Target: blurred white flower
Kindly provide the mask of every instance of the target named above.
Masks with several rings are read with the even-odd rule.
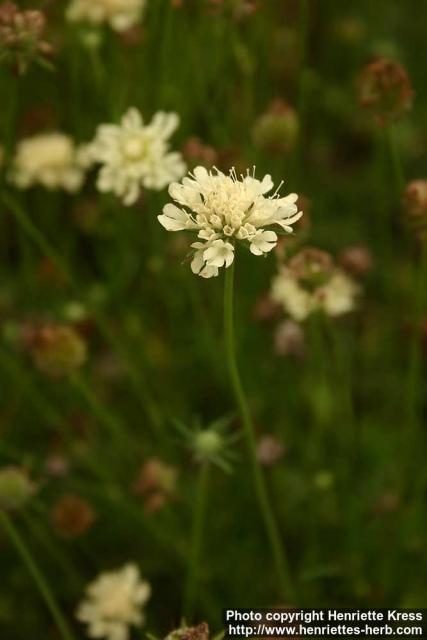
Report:
[[[75,22],[85,21],[95,25],[107,23],[117,32],[122,32],[134,26],[140,21],[146,4],[146,0],[72,0],[69,5],[66,14],[67,20]]]
[[[333,318],[350,312],[355,309],[360,291],[359,285],[338,268],[334,269],[325,282],[313,288],[306,288],[292,269],[283,266],[280,271],[273,279],[271,293],[273,300],[280,304],[288,315],[296,321],[304,321],[312,312],[322,311]]]
[[[40,185],[50,190],[64,189],[72,193],[80,190],[84,177],[84,169],[79,162],[79,151],[72,140],[68,135],[58,132],[53,132],[38,135],[21,140],[17,146],[9,179],[16,186],[22,190],[36,185]]]
[[[98,127],[95,138],[86,150],[86,158],[103,165],[99,172],[97,185],[100,192],[112,192],[123,201],[126,206],[136,202],[143,187],[154,190],[161,190],[173,181],[182,177],[187,168],[180,153],[169,151],[168,140],[179,124],[179,119],[176,113],[157,112],[146,126],[139,111],[131,107],[123,117],[119,125],[103,124]]]
[[[339,316],[352,311],[355,307],[357,298],[360,292],[360,287],[347,275],[338,269],[331,277],[328,283],[319,290],[318,294],[320,305],[327,315],[332,317]]]
[[[138,567],[133,564],[127,564],[122,569],[112,572],[103,573],[93,582],[89,584],[86,590],[86,599],[81,602],[76,613],[77,620],[88,624],[88,636],[95,638],[106,638],[110,640],[127,640],[129,636],[129,626],[141,626],[144,622],[144,616],[141,609],[150,597],[151,591],[149,583],[141,580]]]
[[[312,294],[304,289],[299,283],[297,279],[289,269],[283,268],[279,274],[273,280],[271,294],[273,300],[281,304],[286,312],[294,319],[298,321],[305,320],[315,308],[315,300]]]
[[[285,197],[279,197],[279,188],[269,197],[264,196],[274,187],[271,178],[268,174],[261,181],[248,173],[239,179],[233,169],[226,175],[217,169],[208,172],[204,167],[199,166],[179,183],[172,183],[169,188],[169,194],[179,206],[169,203],[163,208],[163,214],[158,216],[158,220],[167,231],[191,230],[196,231],[201,242],[195,242],[191,246],[195,251],[191,265],[193,272],[205,278],[217,276],[219,267],[229,267],[233,261],[235,241],[243,241],[254,255],[261,255],[273,250],[278,239],[276,232],[263,228],[272,225],[277,225],[288,234],[292,232],[292,226],[302,215],[296,206],[297,194],[290,194]]]

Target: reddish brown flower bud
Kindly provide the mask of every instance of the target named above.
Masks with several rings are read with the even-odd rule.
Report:
[[[254,306],[253,311],[253,316],[256,321],[267,321],[275,318],[279,316],[281,311],[281,307],[272,299],[268,292],[259,297]]]
[[[372,268],[373,260],[372,255],[368,248],[362,245],[355,245],[348,247],[341,252],[338,259],[339,262],[344,269],[353,275],[358,276],[365,276]]]
[[[406,212],[413,217],[419,218],[427,216],[427,180],[419,179],[410,182],[405,189],[404,198],[404,204]]]
[[[417,236],[421,239],[425,238],[427,231],[427,180],[419,179],[410,182],[406,188],[403,197],[403,205],[407,223]]]
[[[5,2],[0,5],[0,26],[13,24],[14,19],[19,10],[16,4],[12,2]]]
[[[386,492],[378,498],[377,502],[374,505],[374,512],[376,515],[383,516],[393,512],[397,510],[399,506],[399,497],[395,494],[391,492]]]
[[[183,146],[182,151],[185,158],[190,166],[202,165],[210,168],[213,165],[217,162],[218,155],[215,149],[211,146],[205,144],[197,137],[190,137]]]
[[[298,357],[304,356],[305,346],[304,332],[301,325],[291,320],[285,320],[277,326],[274,337],[274,352],[280,356],[286,356],[290,355]]]
[[[31,350],[35,364],[39,370],[54,377],[59,377],[70,373],[84,364],[87,356],[87,350],[86,345],[81,336],[72,326],[52,325],[46,325],[35,332],[32,339]]]
[[[138,25],[137,25],[130,28],[125,31],[119,33],[118,35],[122,43],[126,46],[130,47],[134,47],[138,46],[143,42],[144,36],[144,32],[142,28]]]
[[[313,247],[306,247],[290,259],[287,267],[293,272],[294,276],[304,283],[307,287],[318,286],[326,279],[328,279],[334,268],[334,263],[331,255],[324,251]]]
[[[52,512],[52,522],[55,529],[59,534],[65,537],[77,537],[88,531],[92,526],[96,518],[96,515],[91,505],[85,500],[75,495],[70,494],[62,497],[55,505]]]
[[[398,118],[411,108],[414,94],[409,77],[404,67],[399,63],[384,58],[380,58],[366,65],[360,75],[358,83],[359,102],[364,107],[371,110],[379,124],[386,125]]]
[[[162,508],[170,499],[175,494],[178,472],[174,466],[168,464],[157,458],[151,458],[144,463],[140,469],[132,488],[134,493],[144,498],[144,506],[147,513],[152,513]]]
[[[7,2],[0,5],[0,51],[2,58],[20,73],[24,73],[33,60],[40,61],[43,57],[52,54],[52,46],[43,40],[46,23],[46,19],[43,13],[37,10],[21,10],[13,3]]]
[[[266,434],[260,437],[257,444],[257,458],[260,463],[265,466],[271,466],[277,463],[285,454],[285,448],[282,442],[273,435]]]

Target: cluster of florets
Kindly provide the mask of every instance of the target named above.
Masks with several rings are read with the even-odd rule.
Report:
[[[163,214],[158,216],[159,222],[169,231],[189,230],[197,233],[199,240],[190,246],[194,249],[191,267],[194,273],[206,278],[217,276],[221,267],[229,267],[233,262],[236,243],[245,244],[253,254],[259,256],[269,252],[276,246],[278,239],[277,233],[265,228],[275,225],[283,232],[292,233],[292,225],[303,215],[298,210],[296,203],[298,196],[293,193],[283,197],[279,197],[279,188],[270,196],[265,195],[273,189],[273,183],[270,175],[266,175],[262,181],[255,178],[254,173],[238,177],[232,168],[227,176],[217,169],[210,171],[200,165],[180,183],[172,183],[169,187],[169,193],[178,205],[168,203],[163,210]]]
[[[151,590],[149,583],[141,579],[138,567],[134,563],[129,563],[119,570],[104,573],[97,577],[86,589],[86,597],[80,604],[76,613],[78,620],[88,625],[88,636],[96,638],[106,638],[110,640],[125,640],[129,638],[131,626],[140,627],[144,622],[144,615],[142,609],[150,596]]]
[[[97,25],[107,24],[114,30],[118,32],[123,32],[137,25],[141,18],[146,4],[146,0],[72,0],[69,5],[66,13],[67,19],[73,22],[86,22],[92,25]]]
[[[302,321],[316,311],[322,311],[327,315],[334,317],[342,315],[351,311],[355,308],[360,290],[359,286],[350,276],[337,266],[331,256],[326,252],[313,248],[306,248],[297,253],[287,264],[280,267],[279,272],[273,279],[271,290],[272,299],[283,307],[284,311],[296,321]]]
[[[395,120],[411,108],[414,94],[410,80],[406,70],[400,63],[384,58],[380,58],[366,65],[359,76],[358,87],[360,104],[371,111],[379,124],[386,125]]]
[[[112,192],[123,201],[126,206],[136,202],[143,188],[154,190],[160,190],[166,187],[173,181],[181,178],[187,169],[180,153],[169,151],[169,139],[178,126],[180,117],[174,113],[157,112],[149,123],[145,124],[141,114],[136,108],[130,108],[122,118],[120,124],[102,124],[98,126],[94,140],[87,148],[88,161],[101,166],[97,182],[98,189],[102,192]]]

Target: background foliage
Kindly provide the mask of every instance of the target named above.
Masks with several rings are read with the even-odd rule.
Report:
[[[355,84],[360,68],[376,54],[403,62],[416,92],[413,110],[394,129],[406,179],[425,177],[427,131],[424,50],[426,2],[359,1],[350,5],[325,0],[306,3],[259,1],[258,11],[237,17],[235,3],[183,2],[180,8],[165,0],[150,0],[141,30],[126,38],[102,29],[98,48],[88,45],[88,33],[63,23],[63,3],[45,3],[50,41],[55,44],[54,72],[34,66],[22,77],[3,67],[0,74],[0,141],[10,157],[19,138],[44,129],[59,128],[83,143],[92,137],[98,123],[116,121],[131,104],[148,116],[159,109],[177,111],[182,121],[173,143],[180,148],[191,135],[218,150],[218,165],[253,166],[306,197],[310,229],[299,233],[310,243],[336,254],[349,245],[364,244],[374,256],[359,309],[349,317],[319,326],[318,318],[305,324],[306,348],[304,358],[281,357],[274,352],[274,321],[259,322],[253,305],[268,290],[277,262],[242,254],[237,261],[237,328],[240,363],[259,434],[274,434],[285,446],[285,457],[265,471],[299,589],[298,605],[419,606],[426,602],[426,514],[424,317],[426,306],[420,245],[405,226],[400,195],[387,144],[387,134],[358,105]],[[176,418],[189,426],[197,416],[204,426],[224,415],[231,415],[230,432],[240,431],[223,363],[221,318],[223,278],[203,281],[182,264],[186,247],[162,230],[155,217],[167,200],[167,193],[146,192],[135,207],[125,208],[113,197],[97,194],[92,179],[76,197],[37,189],[17,193],[2,172],[0,211],[0,462],[26,468],[37,489],[33,498],[13,518],[71,622],[86,583],[99,572],[134,560],[152,585],[153,595],[147,610],[149,630],[163,635],[179,622],[191,540],[191,523],[199,470],[197,463],[173,423]],[[196,620],[205,619],[219,631],[221,607],[277,604],[276,588],[242,443],[237,440],[232,474],[212,466]],[[56,633],[28,574],[1,530],[0,630],[10,640],[54,638]],[[87,341],[90,357],[79,372],[57,380],[38,371],[21,341],[23,327],[40,322],[74,323]],[[297,110],[300,123],[299,143],[288,153],[272,154],[255,147],[251,131],[256,120],[275,97],[285,99]],[[132,488],[142,462],[155,456],[179,469],[174,497],[152,514]],[[85,534],[65,538],[53,525],[52,512],[59,499],[71,493],[87,499],[97,516]],[[53,454],[65,463],[60,477],[49,472]]]

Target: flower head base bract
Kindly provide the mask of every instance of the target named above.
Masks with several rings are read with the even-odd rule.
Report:
[[[87,22],[93,25],[99,25],[103,23],[108,23],[112,29],[118,32],[123,32],[137,25],[142,16],[146,4],[146,0],[72,0],[67,9],[66,16],[69,21],[76,22]]]
[[[127,640],[129,636],[129,626],[142,626],[144,619],[141,609],[150,597],[151,589],[149,583],[141,580],[138,567],[133,564],[128,564],[119,570],[101,574],[96,580],[89,584],[86,591],[87,597],[78,607],[76,615],[78,620],[89,625],[88,636],[95,638],[106,638],[110,640]]]
[[[103,124],[98,127],[94,141],[88,147],[87,152],[93,163],[102,164],[98,177],[97,186],[100,192],[112,192],[128,206],[136,202],[143,187],[152,190],[161,190],[184,175],[186,166],[179,152],[170,152],[168,140],[179,124],[178,114],[161,112],[156,113],[149,124],[144,124],[141,113],[135,108],[130,108],[122,118],[120,124]]]
[[[235,459],[234,453],[229,447],[240,437],[240,433],[226,433],[231,421],[229,415],[216,420],[205,427],[201,423],[199,419],[195,419],[189,427],[180,420],[174,420],[175,427],[184,441],[185,447],[191,450],[195,461],[200,464],[210,463],[219,467],[224,471],[230,473],[232,470],[232,464]]]
[[[179,183],[172,183],[169,187],[169,193],[179,206],[169,203],[163,208],[163,214],[158,216],[159,222],[169,231],[189,230],[197,232],[198,241],[190,245],[194,250],[191,268],[194,273],[206,278],[217,276],[221,267],[229,267],[234,260],[235,242],[244,243],[254,255],[259,256],[269,252],[275,247],[278,239],[276,232],[266,228],[276,224],[283,232],[292,233],[292,225],[303,215],[298,210],[296,203],[298,196],[292,193],[284,197],[279,196],[280,185],[272,195],[265,196],[274,187],[270,174],[266,176],[260,181],[248,172],[246,176],[237,176],[233,167],[227,176],[217,169],[208,172],[205,167],[199,166]]]

